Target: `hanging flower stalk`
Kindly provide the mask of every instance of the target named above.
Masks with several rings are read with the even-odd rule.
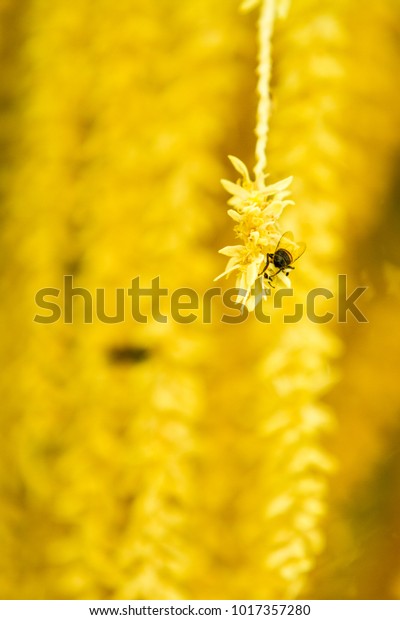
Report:
[[[273,255],[282,235],[278,221],[285,207],[295,203],[287,198],[290,193],[288,189],[292,181],[292,176],[271,185],[267,185],[267,164],[266,149],[269,130],[270,108],[271,42],[275,17],[284,14],[282,1],[277,3],[273,0],[262,0],[258,31],[259,58],[257,90],[258,94],[257,125],[255,131],[257,137],[255,153],[254,182],[250,177],[247,167],[241,160],[233,156],[229,156],[230,161],[242,177],[235,183],[222,179],[222,185],[232,195],[227,203],[234,208],[228,210],[228,214],[235,222],[234,231],[241,244],[225,247],[218,251],[230,258],[224,272],[218,276],[216,280],[235,271],[237,276],[236,285],[238,289],[237,302],[246,306],[250,310],[254,309],[256,302],[254,286],[260,277],[261,288],[275,288],[272,282],[275,277],[279,284],[289,288],[291,283],[286,271],[275,269],[273,260],[267,263],[267,254]],[[251,0],[242,5],[243,9],[253,8],[258,2]],[[297,244],[293,241],[292,245],[295,250]]]

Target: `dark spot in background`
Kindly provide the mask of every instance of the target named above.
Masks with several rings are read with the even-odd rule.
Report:
[[[64,271],[66,275],[75,275],[79,274],[81,267],[81,259],[77,258],[66,263]]]
[[[142,347],[138,347],[126,345],[127,346],[117,346],[113,347],[108,350],[108,358],[111,363],[120,364],[136,364],[145,361],[150,355],[150,350],[146,348]]]

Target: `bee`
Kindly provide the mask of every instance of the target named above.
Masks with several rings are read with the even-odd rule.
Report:
[[[259,275],[263,274],[273,288],[272,284],[273,280],[280,272],[284,272],[287,277],[290,271],[295,268],[291,265],[300,258],[306,249],[306,244],[302,242],[300,243],[296,243],[292,232],[288,231],[282,235],[278,243],[274,252],[266,254],[266,263],[262,271]],[[277,270],[272,274],[266,273],[271,263]]]

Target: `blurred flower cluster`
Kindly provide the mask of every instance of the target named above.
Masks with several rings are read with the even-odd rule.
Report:
[[[232,0],[160,0],[148,3],[131,0],[5,0],[0,2],[0,245],[3,257],[0,276],[0,551],[0,597],[9,599],[176,599],[395,598],[400,596],[400,488],[398,359],[399,355],[399,188],[396,173],[400,140],[398,72],[400,4],[398,0],[337,1],[299,0],[278,3],[280,18],[269,41],[272,63],[267,179],[259,174],[252,179],[243,161],[253,170],[257,108],[257,24],[264,2],[244,2],[253,12],[243,14]],[[81,290],[105,289],[106,315],[113,316],[116,288],[126,288],[137,275],[145,288],[156,276],[169,292],[187,286],[203,296],[223,267],[219,249],[230,259],[223,274],[233,274],[244,293],[239,301],[251,306],[249,292],[285,230],[308,244],[292,278],[295,296],[264,325],[251,314],[242,324],[171,322],[166,297],[159,302],[167,322],[84,323]],[[336,294],[337,275],[345,273],[351,284],[368,286],[361,306],[370,323],[282,323],[282,313],[304,299],[311,288],[326,287]],[[74,322],[43,325],[34,322],[36,292],[46,286],[61,290],[65,274],[75,276]],[[224,181],[238,243],[232,247],[232,221],[227,218],[219,179],[232,176],[225,154],[230,153],[239,182]],[[335,302],[320,299],[316,314]],[[281,285],[290,285],[282,271]]]

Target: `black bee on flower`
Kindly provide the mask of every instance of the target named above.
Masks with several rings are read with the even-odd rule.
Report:
[[[292,271],[294,268],[293,263],[301,257],[306,248],[306,244],[302,242],[296,243],[292,232],[288,231],[282,235],[278,243],[274,252],[268,253],[266,255],[266,263],[263,269],[259,275],[265,274],[264,277],[274,289],[272,283],[275,277],[282,272],[288,277],[291,269]],[[269,267],[272,266],[277,270],[273,273],[270,273]]]

